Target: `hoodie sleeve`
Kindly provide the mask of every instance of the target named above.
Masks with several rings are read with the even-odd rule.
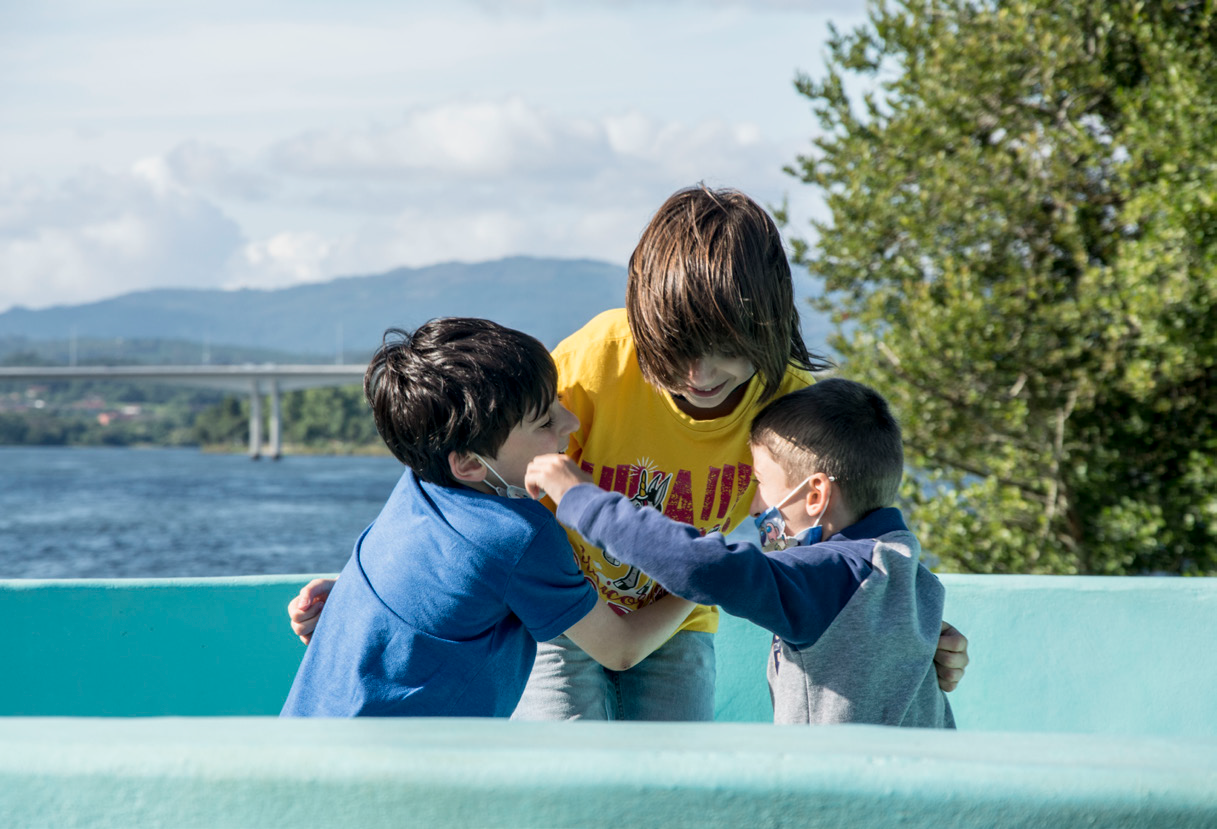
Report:
[[[715,604],[731,614],[749,620],[799,648],[811,646],[829,626],[871,570],[868,553],[864,560],[857,555],[856,545],[827,542],[768,554],[752,543],[729,543],[721,533],[700,534],[697,528],[672,520],[651,507],[637,508],[623,496],[586,483],[568,490],[556,513],[560,521],[619,560],[638,567],[676,595],[703,604]]]

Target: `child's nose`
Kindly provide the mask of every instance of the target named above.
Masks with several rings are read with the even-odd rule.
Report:
[[[578,429],[580,423],[576,415],[565,407],[560,405],[560,432],[565,436],[569,436],[569,434]]]
[[[750,504],[750,513],[753,517],[758,516],[768,508],[761,498],[761,494],[758,487],[755,491]]]
[[[708,361],[704,358],[696,361],[689,367],[688,378],[690,383],[695,386],[698,386],[709,381],[712,377],[712,371]]]

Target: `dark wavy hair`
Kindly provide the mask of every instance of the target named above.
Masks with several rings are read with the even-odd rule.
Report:
[[[487,320],[472,318],[442,318],[429,321],[412,332],[394,328],[387,330],[365,373],[364,391],[381,437],[394,455],[425,481],[446,486],[459,485],[450,472],[448,457],[453,450],[494,457],[514,427],[549,410],[556,395],[557,371],[547,349],[534,337]]]
[[[895,502],[903,472],[903,451],[900,427],[884,398],[869,386],[841,378],[829,378],[777,398],[759,412],[752,422],[750,441],[767,449],[792,483],[818,472],[833,476],[846,503],[857,518]]]
[[[672,194],[651,219],[629,261],[626,308],[643,375],[655,387],[679,389],[692,362],[715,353],[749,360],[765,384],[761,400],[770,398],[779,387],[789,364],[814,372],[832,367],[828,359],[809,351],[802,339],[790,268],[777,226],[765,210],[745,194],[731,189],[710,189],[701,184]]]

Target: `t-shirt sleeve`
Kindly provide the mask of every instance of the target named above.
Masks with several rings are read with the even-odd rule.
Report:
[[[548,520],[538,531],[532,542],[519,558],[508,583],[506,603],[538,642],[550,640],[566,631],[593,609],[597,600],[596,590],[586,579],[578,567],[566,535],[555,521]]]
[[[579,426],[571,434],[566,453],[576,459],[580,458],[587,434],[594,420],[595,410],[593,398],[584,384],[576,354],[565,343],[552,353],[558,372],[558,383],[557,392],[562,404],[578,418]]]

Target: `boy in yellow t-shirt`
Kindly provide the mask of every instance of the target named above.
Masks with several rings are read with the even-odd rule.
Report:
[[[696,186],[673,194],[651,219],[630,259],[625,309],[604,312],[565,340],[552,352],[559,371],[558,394],[581,423],[566,452],[599,484],[702,530],[728,533],[748,516],[752,464],[747,442],[751,420],[771,398],[810,384],[813,372],[827,369],[831,363],[808,350],[802,339],[789,264],[775,222],[756,202],[740,192]],[[712,720],[715,672],[712,634],[717,629],[717,608],[700,607],[666,643],[629,671],[606,670],[563,636],[541,644],[524,695],[513,717],[520,719]],[[619,563],[574,534],[570,536],[577,560],[604,600],[624,614],[663,596],[665,590],[638,570]],[[307,585],[289,607],[294,629],[306,641],[332,581],[318,580]],[[953,689],[967,660],[965,639],[951,629],[944,636],[936,659],[943,688]]]

